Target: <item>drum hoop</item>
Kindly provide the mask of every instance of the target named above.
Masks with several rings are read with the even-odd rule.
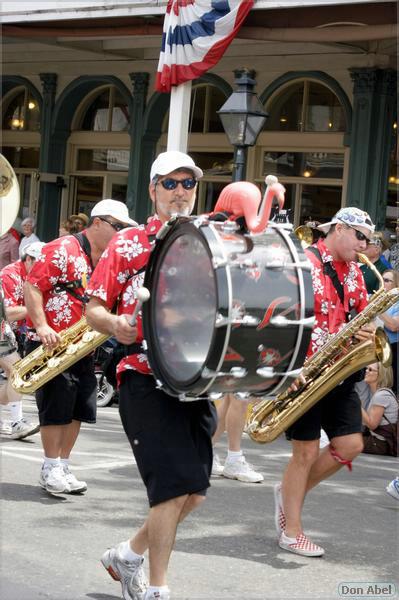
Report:
[[[201,368],[190,380],[183,383],[173,377],[168,373],[162,360],[158,360],[161,354],[156,348],[154,333],[151,329],[150,325],[152,318],[152,297],[149,302],[143,305],[143,318],[144,336],[147,341],[149,362],[156,378],[160,379],[160,383],[163,389],[171,395],[176,396],[183,394],[190,396],[191,391],[196,397],[204,393],[204,386],[206,390],[214,383],[216,375],[208,382],[208,378],[205,380],[202,374],[204,367],[209,363],[211,352],[215,345],[215,339],[222,334],[222,328],[214,330],[206,357]],[[164,244],[170,240],[169,248],[180,237],[186,233],[186,229],[190,230],[194,229],[191,234],[199,237],[209,257],[211,265],[213,256],[210,242],[204,231],[199,231],[210,224],[201,222],[193,218],[182,217],[176,220],[170,230],[162,240],[162,243],[158,243],[153,250],[146,271],[144,285],[150,288],[155,279],[155,267],[159,256],[166,255]],[[216,308],[215,317],[220,306],[219,297],[219,291],[216,279],[218,274],[214,268],[215,280]],[[220,243],[220,239],[216,239],[217,247],[223,247]],[[225,334],[224,347],[229,339]],[[197,391],[188,389],[195,386]],[[214,238],[218,237],[213,230]],[[177,384],[181,386],[177,392]],[[201,388],[198,392],[199,384]]]

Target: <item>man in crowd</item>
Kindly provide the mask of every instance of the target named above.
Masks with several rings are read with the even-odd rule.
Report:
[[[25,285],[25,303],[40,342],[51,351],[60,342],[60,333],[69,328],[84,316],[86,299],[85,289],[89,278],[102,253],[115,233],[129,225],[136,224],[129,218],[126,204],[113,200],[102,200],[93,207],[87,229],[80,233],[59,238],[45,245],[28,276]],[[86,356],[43,386],[35,393],[39,412],[40,430],[44,453],[44,458],[39,481],[40,485],[50,493],[81,493],[87,489],[86,483],[76,479],[69,469],[69,458],[79,433],[81,422],[96,423],[96,381],[92,356]],[[30,341],[27,346],[28,353],[40,343]]]
[[[0,277],[4,298],[5,314],[8,322],[12,324],[17,337],[24,325],[27,314],[27,310],[24,304],[23,286],[27,276],[40,254],[44,244],[40,242],[35,242],[25,247],[21,259],[8,265],[1,270]],[[0,356],[0,366],[5,372],[7,376],[7,383],[0,388],[1,404],[7,404],[10,411],[11,423],[10,439],[23,439],[39,431],[39,425],[31,423],[23,417],[22,397],[11,386],[10,374],[13,364],[19,360],[20,356],[17,351],[10,348],[7,354]]]
[[[114,238],[99,263],[90,282],[88,293],[90,297],[87,314],[89,324],[97,330],[114,336],[123,344],[127,345],[127,355],[118,366],[118,376],[120,383],[120,412],[124,428],[132,448],[140,474],[146,487],[150,509],[146,521],[132,538],[106,551],[102,558],[102,563],[114,579],[120,579],[124,600],[168,600],[170,596],[166,578],[168,565],[175,539],[178,524],[205,499],[212,467],[212,448],[211,437],[216,425],[214,406],[208,401],[182,402],[157,388],[142,344],[143,338],[141,312],[134,326],[129,321],[136,304],[136,292],[142,286],[145,267],[149,259],[151,248],[151,239],[174,214],[189,216],[194,206],[198,179],[204,175],[188,155],[174,150],[159,155],[151,167],[149,192],[156,214],[143,226],[122,232]],[[143,570],[144,552],[149,549],[150,584],[148,588]],[[118,301],[118,315],[109,312]]]
[[[356,374],[349,377],[310,408],[287,432],[287,437],[292,440],[292,456],[284,473],[282,483],[275,486],[275,522],[281,548],[302,555],[314,557],[324,555],[324,549],[309,540],[303,532],[301,520],[302,509],[306,494],[319,483],[336,472],[345,464],[351,470],[351,461],[363,450],[360,400],[354,390]],[[360,312],[367,306],[367,292],[361,272],[357,264],[357,253],[364,251],[374,231],[374,226],[368,214],[358,208],[348,207],[340,210],[329,223],[319,226],[327,238],[318,240],[317,244],[305,250],[312,264],[312,276],[315,302],[314,309],[316,319],[308,352],[309,358],[344,326],[354,312]],[[355,336],[360,342],[370,338],[374,332],[373,325],[365,325]],[[319,442],[321,426],[325,430],[331,443],[319,453]],[[299,381],[292,386],[294,390],[304,382]]]
[[[383,234],[380,232],[374,232],[369,241],[367,247],[363,252],[379,272],[381,274],[390,267],[390,265],[383,256],[383,252],[387,247]],[[370,267],[363,263],[361,267],[368,294],[373,294],[379,289],[380,285],[377,277]]]

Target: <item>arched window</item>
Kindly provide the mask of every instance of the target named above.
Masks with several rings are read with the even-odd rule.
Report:
[[[292,83],[282,89],[270,99],[266,107],[270,117],[265,122],[264,130],[275,131],[320,132],[344,132],[346,128],[344,110],[337,96],[326,86],[316,81],[306,80]]]
[[[76,122],[74,128],[76,130],[105,132],[128,131],[130,122],[130,118],[128,106],[122,95],[116,87],[111,85],[96,91],[95,95],[90,97],[79,118]]]
[[[6,96],[3,102],[3,112],[2,129],[9,131],[31,131],[36,132],[40,130],[40,112],[37,100],[30,94],[29,89],[25,88],[19,88]]]

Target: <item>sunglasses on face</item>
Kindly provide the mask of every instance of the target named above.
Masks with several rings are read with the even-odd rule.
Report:
[[[124,229],[126,226],[125,224],[118,222],[112,222],[103,217],[99,217],[100,220],[105,222],[109,224],[114,230],[118,232]]]
[[[362,232],[358,230],[354,227],[350,225],[346,224],[346,226],[354,231],[356,236],[357,240],[361,241],[365,241],[368,245],[369,242],[369,238],[364,234]]]
[[[177,180],[172,178],[168,178],[161,181],[160,182],[164,189],[169,191],[177,189],[177,187],[180,183],[185,190],[190,190],[194,188],[197,182],[197,180],[191,177],[192,178],[186,178],[181,180]]]

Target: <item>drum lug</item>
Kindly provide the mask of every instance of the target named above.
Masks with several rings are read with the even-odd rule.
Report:
[[[160,380],[156,379],[155,382],[156,385],[154,386],[158,389],[163,389],[163,384]]]
[[[229,317],[225,317],[220,313],[218,313],[216,317],[215,323],[215,327],[218,328],[226,326],[230,324],[231,323],[231,319]]]
[[[280,327],[285,327],[295,325],[300,325],[307,328],[312,328],[315,322],[315,318],[314,316],[298,320],[294,320],[288,319],[282,315],[278,315],[270,319],[270,324]]]
[[[246,376],[248,371],[244,367],[240,367],[236,366],[230,369],[230,375],[235,378],[242,378]]]
[[[214,269],[218,269],[218,268],[227,266],[228,262],[226,258],[218,257],[213,257],[212,260],[212,264],[214,268]]]
[[[215,323],[215,327],[217,328],[229,325],[229,324],[234,325],[240,325],[257,327],[261,320],[251,315],[245,315],[241,318],[233,319],[234,318],[225,317],[218,312]]]
[[[261,377],[269,379],[274,378],[276,374],[273,368],[271,367],[261,367],[257,369],[256,368],[256,373]]]
[[[142,345],[142,349],[146,352],[148,349],[148,345],[146,340],[144,339],[143,338],[141,345]]]
[[[251,395],[249,392],[235,392],[235,395],[238,399],[243,401],[248,399]]]
[[[211,401],[215,401],[220,399],[225,395],[222,393],[214,392],[210,392],[209,394],[209,398]]]
[[[292,263],[288,263],[284,264],[285,268],[289,269],[293,268],[300,269],[307,271],[311,271],[312,267],[310,261],[302,261],[304,262]]]

